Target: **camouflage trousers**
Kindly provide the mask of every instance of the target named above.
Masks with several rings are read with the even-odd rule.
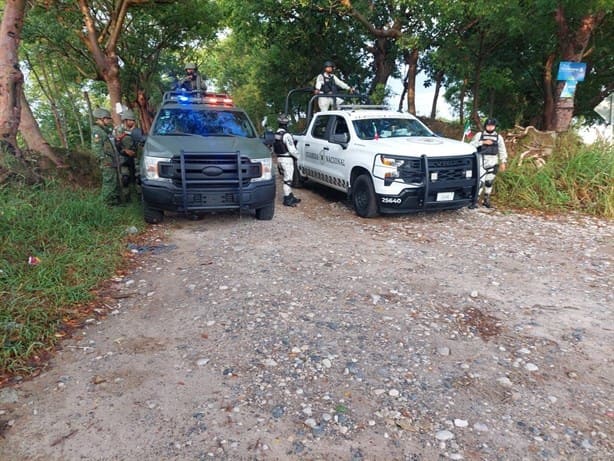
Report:
[[[110,206],[120,205],[121,201],[121,193],[120,188],[121,186],[118,180],[117,172],[114,167],[102,167],[102,175],[101,196],[104,203]]]

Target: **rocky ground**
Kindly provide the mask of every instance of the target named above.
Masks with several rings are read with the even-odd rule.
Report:
[[[612,329],[614,233],[613,223],[577,216],[544,217],[483,209],[367,219],[357,218],[340,197],[317,190],[297,190],[303,201],[296,209],[278,206],[275,219],[267,223],[233,213],[210,215],[196,223],[177,216],[159,228],[160,239],[133,250],[138,267],[126,277],[115,279],[104,318],[92,318],[75,338],[64,343],[47,372],[29,382],[18,382],[0,391],[0,459],[7,460],[294,460],[535,460],[612,460],[614,446]]]

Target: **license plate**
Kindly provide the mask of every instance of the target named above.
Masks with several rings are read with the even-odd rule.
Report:
[[[454,192],[440,192],[436,194],[438,195],[437,196],[436,200],[439,201],[450,201],[454,199]]]

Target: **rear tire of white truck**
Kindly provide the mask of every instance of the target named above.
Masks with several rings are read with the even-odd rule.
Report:
[[[371,218],[377,216],[378,212],[378,208],[377,199],[371,178],[368,174],[362,174],[356,178],[352,187],[352,202],[355,212],[360,216],[364,218]]]
[[[255,216],[257,220],[272,220],[274,216],[275,206],[275,202],[271,202],[271,203],[264,207],[256,209],[255,212]]]

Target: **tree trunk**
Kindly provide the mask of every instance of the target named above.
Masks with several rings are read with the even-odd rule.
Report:
[[[563,6],[559,3],[554,13],[559,43],[559,48],[561,61],[581,62],[594,32],[604,19],[605,13],[601,11],[583,17],[577,30],[571,31],[569,27]],[[557,85],[555,102],[554,107],[554,118],[553,127],[556,132],[561,132],[568,131],[574,112],[574,97],[568,98],[560,98],[565,82],[559,82]]]
[[[50,160],[58,167],[65,167],[65,166],[61,159],[56,155],[47,141],[43,137],[38,124],[22,91],[20,96],[21,104],[21,122],[19,128],[21,134],[29,149],[38,152],[42,155]]]
[[[137,92],[137,97],[135,103],[135,105],[139,108],[140,126],[144,134],[149,133],[153,120],[154,113],[152,109],[149,104],[149,101],[144,91],[139,89]]]
[[[484,40],[482,35],[480,39],[480,45],[474,72],[474,83],[472,91],[473,93],[473,102],[470,119],[481,129],[482,125],[479,116],[479,111],[478,111],[480,102],[479,95],[481,80],[481,70],[483,51],[483,46]]]
[[[408,70],[407,87],[407,92],[408,112],[416,116],[416,88],[415,90],[418,65],[419,52],[417,48],[413,48],[407,57]]]
[[[390,38],[384,37],[377,37],[374,46],[368,48],[373,55],[374,59],[373,63],[375,74],[371,89],[371,92],[374,92],[378,84],[385,86],[394,68],[394,59],[391,60],[390,52],[386,51],[390,48],[389,43]]]
[[[50,82],[54,81],[53,77],[50,76],[44,60],[40,60],[40,65],[42,76],[39,76],[29,56],[26,53],[26,60],[29,66],[31,75],[34,76],[43,94],[49,103],[56,128],[57,135],[63,148],[67,148],[68,146],[66,135],[62,121],[62,117],[58,108],[57,102],[54,97],[54,94],[61,94],[55,88],[55,92],[50,86]],[[31,109],[28,107],[27,109],[22,106],[22,119],[26,110],[31,114]],[[36,130],[40,132],[37,121],[33,120],[36,124]],[[22,95],[22,103],[27,102],[24,95]]]
[[[467,84],[467,79],[465,78],[462,83],[459,94],[459,105],[460,119],[461,125],[465,126],[464,125],[465,111],[465,103],[466,91],[468,83]]]
[[[69,97],[69,102],[70,110],[74,120],[74,122],[77,127],[80,141],[80,145],[82,149],[86,147],[85,138],[81,121],[81,117],[75,101],[79,98],[73,97]],[[64,88],[67,88],[65,75],[61,66],[59,66],[58,69],[62,84],[64,85]],[[90,147],[90,143],[88,141],[87,145],[88,149]]]
[[[84,19],[84,30],[83,41],[93,56],[99,78],[106,82],[111,104],[110,110],[115,125],[119,125],[121,121],[120,116],[115,109],[116,105],[121,103],[121,89],[119,61],[116,51],[118,41],[126,14],[131,2],[127,0],[119,0],[107,26],[104,31],[104,36],[97,30],[90,2],[86,0],[78,0],[79,6]],[[103,48],[101,43],[104,39],[107,45]]]
[[[0,155],[12,155],[17,157],[21,156],[17,143],[17,134],[19,126],[21,109],[20,104],[20,96],[23,84],[23,75],[19,68],[18,52],[26,7],[26,0],[6,0],[0,27],[0,140],[1,148]]]
[[[436,118],[436,113],[439,95],[441,88],[444,76],[444,71],[438,71],[435,76],[435,89],[430,116],[431,120]]]
[[[121,93],[120,70],[117,56],[116,56],[114,52],[107,58],[108,65],[106,69],[105,82],[106,80],[111,106],[111,113],[115,127],[121,124],[120,114],[115,109],[119,103],[121,106]]]
[[[554,107],[554,96],[552,70],[556,55],[553,53],[548,56],[545,64],[543,76],[544,98],[543,128],[545,131],[553,131],[554,129],[555,118]]]

